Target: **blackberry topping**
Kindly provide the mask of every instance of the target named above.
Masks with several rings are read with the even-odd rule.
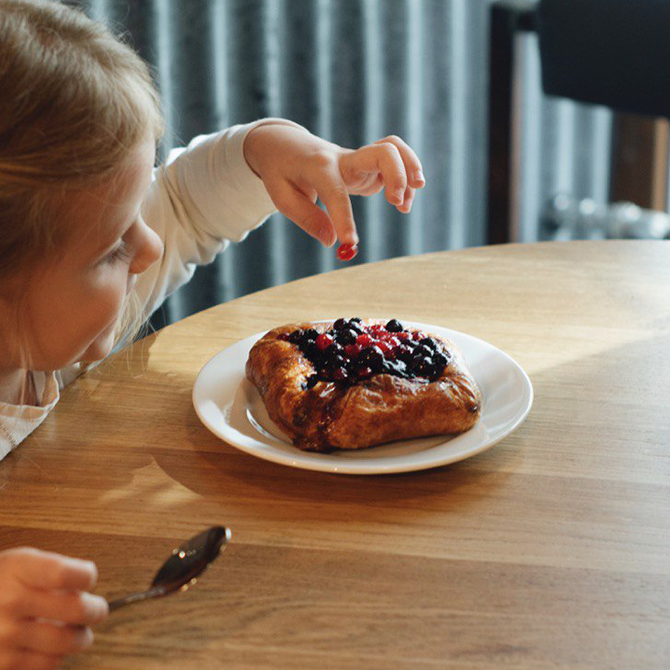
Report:
[[[422,338],[419,342],[419,344],[425,346],[431,350],[434,351],[438,350],[439,346],[437,342],[433,338],[428,337]]]
[[[311,360],[315,360],[321,357],[321,352],[318,348],[315,340],[307,340],[300,345],[301,351]]]
[[[383,363],[383,372],[389,374],[393,374],[397,376],[404,377],[408,377],[408,372],[406,364],[401,360],[385,359]]]
[[[355,343],[359,333],[351,327],[346,326],[341,329],[335,333],[336,340],[343,345],[351,344]]]
[[[331,330],[320,334],[315,328],[297,329],[289,334],[282,334],[277,338],[296,345],[317,370],[302,383],[305,390],[313,388],[319,381],[332,382],[346,386],[369,378],[376,374],[388,374],[407,379],[420,378],[429,381],[434,381],[440,378],[450,358],[439,342],[420,331],[406,331],[398,320],[392,319],[385,324],[365,325],[360,318],[345,319],[341,318],[335,321]]]
[[[414,356],[431,357],[434,352],[432,349],[423,344],[419,344],[414,350]]]
[[[439,369],[441,375],[441,372],[447,364],[449,360],[448,356],[441,352],[439,352],[433,355],[433,363],[436,369]]]
[[[335,340],[328,350],[328,354],[332,356],[338,355],[343,356],[344,354],[344,346]]]
[[[395,351],[396,355],[396,359],[399,359],[404,361],[408,361],[412,358],[413,351],[412,347],[411,347],[406,344],[402,344],[397,347]]]
[[[375,372],[381,371],[384,359],[384,355],[380,347],[374,345],[362,349],[358,356],[358,363],[361,365],[366,366]]]
[[[300,344],[303,336],[304,331],[302,329],[298,329],[289,334],[288,338],[289,342],[293,343],[294,344]]]
[[[338,354],[334,354],[334,355],[326,358],[325,361],[324,367],[330,370],[334,371],[340,368],[344,368],[346,364],[346,360],[342,355]]]
[[[422,357],[418,359],[414,358],[412,362],[412,371],[418,376],[423,376],[427,377],[431,376],[433,369],[433,360],[429,357]]]

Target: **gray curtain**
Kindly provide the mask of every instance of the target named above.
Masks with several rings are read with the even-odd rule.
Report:
[[[169,129],[164,151],[199,134],[269,115],[293,119],[315,133],[347,147],[356,147],[394,132],[407,140],[422,158],[428,185],[418,196],[410,216],[401,215],[379,196],[353,202],[362,241],[356,264],[392,257],[476,245],[485,243],[487,115],[488,0],[80,0],[74,3],[118,32],[124,32],[154,70],[164,99]],[[528,186],[522,209],[522,239],[530,241],[539,237],[537,220],[544,201],[558,189],[573,188],[578,196],[598,196],[607,191],[607,171],[604,167],[608,128],[604,112],[541,99],[533,43],[525,44],[523,101],[531,131],[524,145],[524,176]],[[154,321],[157,326],[252,291],[341,266],[332,250],[325,250],[278,214],[239,245],[233,245],[211,265],[198,270],[194,280],[171,297]]]

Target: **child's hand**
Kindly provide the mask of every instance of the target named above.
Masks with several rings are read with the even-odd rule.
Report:
[[[358,240],[349,194],[371,195],[385,189],[386,199],[400,211],[406,213],[410,211],[415,190],[425,185],[421,164],[413,150],[400,138],[392,136],[356,150],[345,149],[317,137],[298,127],[271,123],[257,126],[246,137],[244,147],[245,158],[253,171],[262,178],[269,194],[279,210],[304,230],[327,246],[333,245],[338,238],[341,244],[356,245]],[[327,213],[315,204],[318,197],[326,207]]]
[[[88,593],[97,580],[97,570],[93,563],[27,548],[21,548],[0,552],[0,670],[51,670],[57,667],[66,655],[89,647],[93,639],[89,626],[105,619],[109,611],[105,599]]]

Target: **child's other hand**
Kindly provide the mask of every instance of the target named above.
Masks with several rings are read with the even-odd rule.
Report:
[[[21,548],[0,552],[0,670],[51,670],[57,667],[66,655],[89,647],[93,639],[89,626],[104,620],[109,612],[105,599],[89,593],[98,578],[94,563],[28,548]]]
[[[304,230],[327,246],[332,246],[338,238],[341,244],[357,245],[358,239],[349,195],[373,195],[384,189],[386,199],[400,211],[408,214],[416,191],[425,185],[421,164],[413,150],[400,138],[391,136],[356,150],[345,149],[317,137],[298,127],[271,123],[257,126],[246,137],[244,147],[245,158],[253,171],[262,178],[269,194],[279,210]],[[327,213],[315,204],[318,197],[325,205]]]

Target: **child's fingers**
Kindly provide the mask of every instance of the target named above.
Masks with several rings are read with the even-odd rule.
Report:
[[[345,171],[373,173],[377,172],[381,173],[385,188],[385,195],[388,202],[396,206],[403,203],[408,182],[404,163],[398,149],[392,142],[380,142],[360,148],[352,153],[345,154],[342,158],[342,166]]]
[[[409,186],[408,186],[405,192],[403,204],[397,206],[398,210],[404,213],[409,213],[412,205],[415,193],[415,189]]]
[[[341,244],[357,245],[359,241],[353,216],[353,212],[348,193],[345,187],[337,187],[327,186],[319,191],[319,197],[324,204],[329,214],[339,240]]]
[[[315,174],[312,180],[312,185],[326,208],[340,243],[345,244],[357,245],[359,241],[354,220],[352,207],[348,192],[337,167],[335,163],[329,168],[325,168]]]
[[[332,246],[336,240],[335,230],[332,222],[328,215],[310,199],[290,184],[286,184],[270,194],[279,211],[293,221],[303,230],[323,244],[328,247]]]
[[[389,136],[377,142],[382,143],[387,142],[394,145],[398,150],[406,170],[408,184],[415,189],[422,188],[426,184],[421,162],[412,148],[401,138],[395,135]]]
[[[48,591],[29,589],[25,594],[17,608],[16,615],[21,617],[47,619],[73,625],[93,625],[101,622],[107,617],[109,610],[107,601],[99,596],[84,592]]]
[[[89,591],[93,588],[97,579],[97,568],[92,562],[63,556],[30,548],[22,548],[6,552],[13,555],[17,560],[11,561],[11,570],[17,579],[26,586],[44,589],[56,589]]]
[[[56,670],[60,665],[63,659],[63,656],[55,656],[27,650],[8,650],[0,652],[0,670]]]
[[[21,627],[15,643],[18,648],[55,656],[62,656],[80,651],[89,647],[93,642],[93,635],[90,628],[84,627],[66,626],[44,621],[27,622]]]

